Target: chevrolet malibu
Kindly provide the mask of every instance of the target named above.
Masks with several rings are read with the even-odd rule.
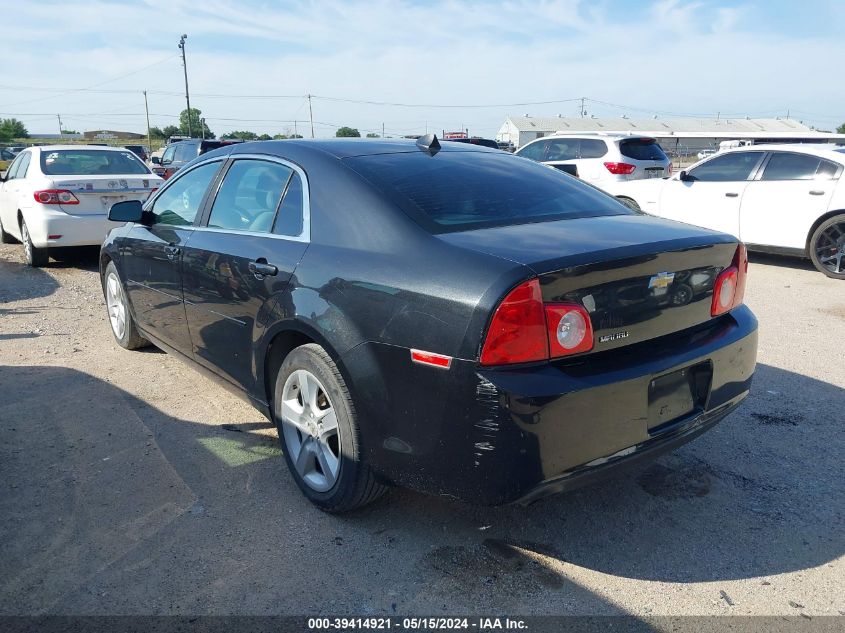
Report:
[[[128,224],[112,231],[101,250],[101,274],[111,328],[119,345],[130,350],[151,343],[182,358],[250,402],[277,425],[287,465],[303,494],[323,510],[338,512],[366,505],[392,484],[482,504],[524,503],[576,486],[689,441],[724,418],[748,395],[756,359],[757,321],[743,302],[747,266],[745,248],[729,235],[643,215],[586,184],[535,162],[479,146],[444,143],[429,135],[417,141],[303,140],[239,144],[205,154],[183,168],[147,202],[127,201],[112,206],[111,219]]]
[[[107,234],[115,225],[109,221],[107,215],[113,203],[126,200],[145,200],[159,185],[162,179],[154,175],[129,149],[79,145],[30,147],[19,153],[0,182],[0,241],[7,243],[18,241],[23,243],[26,264],[33,266],[44,266],[49,262],[49,252],[66,247],[100,245]]]

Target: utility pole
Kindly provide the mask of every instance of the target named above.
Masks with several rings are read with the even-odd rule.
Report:
[[[149,115],[148,103],[147,96],[147,92],[145,89],[143,92],[145,104],[145,108],[147,128],[147,135],[148,149],[150,153],[152,152],[151,141],[151,137]]]
[[[582,119],[586,116],[585,105],[586,98],[582,97],[580,100],[580,107],[579,114]]]
[[[205,118],[201,118],[200,120],[201,130],[201,137],[204,141],[205,139]]]
[[[181,50],[183,64],[185,84],[187,111],[188,136],[192,138],[191,108],[189,98],[188,79],[185,52],[185,41],[187,38],[187,34],[182,34],[178,45]]]
[[[382,126],[382,138],[385,138],[385,126],[383,121]]]
[[[311,100],[311,96],[310,92],[307,96],[309,109],[309,115],[311,131],[311,139],[315,138],[313,116]]]
[[[297,121],[298,120],[294,120],[294,138],[296,138],[298,136]]]
[[[63,137],[62,123],[61,121],[60,114],[57,114],[59,129],[59,134],[60,138]]]

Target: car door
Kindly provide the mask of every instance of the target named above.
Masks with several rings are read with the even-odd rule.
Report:
[[[575,138],[563,137],[565,138],[553,138],[546,141],[546,146],[545,155],[542,159],[543,162],[558,169],[577,176],[582,177],[577,160],[578,156],[579,139]]]
[[[836,183],[842,172],[841,166],[818,156],[804,153],[773,151],[768,158],[757,180],[748,183],[740,208],[740,237],[745,243],[786,248],[804,249],[812,224],[828,210]]]
[[[257,369],[254,364],[255,346],[260,339],[264,325],[262,317],[268,316],[277,298],[284,292],[299,261],[307,248],[309,234],[307,181],[302,169],[282,160],[267,157],[241,156],[232,159],[213,200],[209,202],[206,217],[189,241],[184,256],[184,292],[187,317],[195,359],[248,392],[254,392],[257,385]]]
[[[749,180],[756,172],[765,155],[764,151],[741,151],[718,155],[695,166],[687,172],[684,180],[677,176],[665,181],[660,193],[657,215],[738,236],[739,232],[739,213],[741,201]]]
[[[32,206],[32,192],[26,185],[26,177],[32,157],[32,151],[22,151],[8,169],[6,182],[3,183],[2,196],[0,200],[0,219],[6,231],[11,233],[20,239],[20,230],[18,224],[18,211]]]
[[[135,224],[121,244],[121,264],[128,294],[140,327],[160,342],[188,356],[192,353],[183,300],[181,267],[183,250],[194,230],[194,224],[211,184],[224,161],[219,159],[198,165],[170,181],[145,209],[145,224]]]

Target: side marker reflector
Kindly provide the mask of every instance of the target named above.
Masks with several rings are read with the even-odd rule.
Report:
[[[443,369],[449,369],[452,361],[452,357],[434,353],[414,349],[410,349],[412,361],[421,364],[432,366]]]

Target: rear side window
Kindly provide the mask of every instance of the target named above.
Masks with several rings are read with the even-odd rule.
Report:
[[[572,160],[577,158],[579,141],[578,139],[567,138],[563,139],[553,139],[548,141],[548,147],[544,161],[549,161]]]
[[[596,139],[581,139],[580,144],[580,158],[586,159],[591,158],[599,158],[604,156],[607,152],[607,146],[604,141]]]
[[[745,181],[759,162],[764,152],[757,151],[755,152],[734,152],[713,158],[689,171],[689,175],[695,180],[709,182]]]
[[[816,174],[816,179],[823,180],[834,179],[839,169],[839,165],[830,161],[822,159]]]
[[[516,155],[534,160],[539,161],[544,159],[545,151],[548,141],[538,141],[525,146],[516,152]]]
[[[414,152],[362,156],[343,159],[347,164],[382,190],[384,194],[424,227],[435,233],[567,218],[631,214],[635,213],[611,197],[557,170],[503,153],[443,151],[433,156],[418,151]]]
[[[302,181],[298,173],[293,172],[284,195],[283,200],[278,212],[273,232],[276,234],[295,237],[302,234],[304,218],[304,194]]]
[[[814,178],[821,161],[819,157],[804,154],[776,152],[772,154],[760,180],[809,180]]]
[[[46,175],[127,175],[146,174],[150,173],[146,166],[141,162],[135,154],[128,150],[123,151],[81,150],[71,149],[69,150],[60,150],[42,151],[40,160],[42,173]]]
[[[258,232],[270,232],[279,202],[293,170],[281,164],[262,160],[242,159],[234,162],[226,174],[215,199],[208,222],[208,227]]]
[[[659,144],[654,139],[631,139],[629,140],[624,140],[620,142],[620,151],[622,155],[635,160],[652,160],[663,161],[668,159]]]

